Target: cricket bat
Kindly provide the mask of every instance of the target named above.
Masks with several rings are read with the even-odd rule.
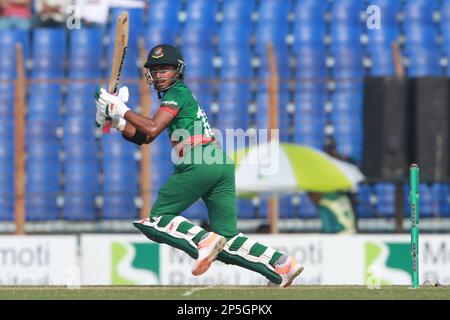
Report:
[[[113,58],[111,70],[108,85],[108,92],[112,94],[116,93],[119,83],[120,76],[127,49],[129,33],[129,15],[127,11],[123,11],[117,18],[116,25],[116,31],[114,41],[114,45]],[[105,124],[103,128],[103,133],[109,133],[111,124],[111,118],[107,116]]]

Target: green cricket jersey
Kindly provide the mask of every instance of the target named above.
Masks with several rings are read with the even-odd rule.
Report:
[[[161,109],[171,113],[175,117],[167,128],[169,134],[169,138],[172,137],[173,132],[177,129],[184,129],[188,131],[191,136],[201,136],[209,138],[214,138],[206,115],[199,103],[197,99],[187,86],[184,84],[183,80],[180,80],[165,92],[163,95],[161,103]],[[175,141],[175,142],[184,140],[181,137]]]

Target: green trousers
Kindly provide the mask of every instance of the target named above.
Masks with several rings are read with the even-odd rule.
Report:
[[[157,199],[152,208],[149,220],[159,221],[157,226],[151,227],[137,221],[134,225],[150,239],[157,242],[165,243],[184,251],[196,260],[198,255],[197,248],[192,246],[186,239],[180,239],[161,229],[167,227],[182,212],[201,198],[207,206],[209,222],[212,231],[226,238],[229,249],[225,249],[220,252],[217,259],[227,264],[237,265],[259,273],[275,283],[281,283],[281,276],[274,271],[273,266],[283,254],[264,245],[254,241],[243,235],[238,233],[237,226],[236,194],[235,187],[235,169],[234,164],[220,147],[210,145],[197,147],[196,149],[204,152],[220,163],[212,163],[208,161],[197,163],[191,163],[196,160],[194,152],[184,155],[183,159],[188,160],[175,166],[175,172],[160,190]],[[186,235],[195,227],[190,221],[183,221],[175,230],[180,233]],[[202,228],[191,241],[196,245],[207,231]]]
[[[195,148],[200,149],[223,163],[212,164],[202,163],[198,164],[194,164],[195,156],[194,152],[184,156],[190,161],[190,164],[183,163],[176,165],[174,173],[163,187],[159,191],[157,200],[153,205],[150,216],[154,217],[167,214],[172,215],[178,215],[194,203],[200,198],[205,202],[208,212],[209,223],[212,231],[221,235],[227,238],[231,238],[237,234],[237,218],[235,184],[235,171],[234,164],[227,156],[223,150],[210,144],[211,145]]]

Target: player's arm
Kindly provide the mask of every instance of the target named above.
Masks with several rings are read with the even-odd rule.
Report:
[[[127,123],[122,133],[125,139],[139,144],[146,143],[146,144],[150,143],[168,126],[175,116],[172,113],[164,111],[161,107],[152,118],[143,116],[136,113],[130,110],[124,114],[124,118],[127,122]]]

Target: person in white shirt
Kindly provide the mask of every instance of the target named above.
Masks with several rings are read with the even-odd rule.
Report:
[[[83,24],[88,26],[91,25],[103,25],[107,24],[109,12],[110,8],[119,7],[126,9],[127,8],[143,8],[147,5],[145,0],[74,0],[75,5],[79,11],[81,19]]]

